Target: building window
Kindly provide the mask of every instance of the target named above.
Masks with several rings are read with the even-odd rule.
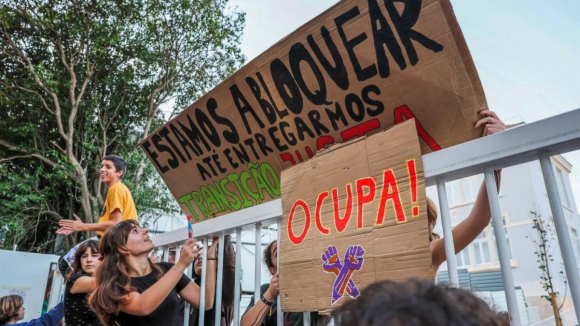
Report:
[[[580,240],[578,237],[577,229],[571,228],[571,234],[572,244],[575,254],[577,261],[577,263],[580,263],[580,247],[579,249]]]
[[[561,201],[562,204],[568,207],[570,207],[566,190],[565,185],[565,176],[563,171],[556,167],[556,175],[555,177],[558,190]]]
[[[506,241],[507,243],[507,247],[510,259],[513,259],[512,252],[511,248],[509,235],[505,216],[502,216],[503,227]],[[493,235],[494,247],[495,245],[495,233],[493,233],[493,225],[491,222],[490,225]],[[496,255],[498,258],[499,261],[499,256],[497,252],[497,247],[496,249]]]
[[[467,267],[471,265],[470,258],[470,256],[468,248],[466,248],[456,255],[457,262],[457,266],[460,267]]]
[[[460,193],[459,188],[459,182],[457,181],[454,181],[446,183],[446,190],[448,201],[448,205],[451,206],[458,204],[462,202]]]
[[[464,202],[468,202],[475,201],[481,184],[481,180],[480,180],[479,176],[471,176],[473,177],[466,178],[461,180],[463,188]]]
[[[485,228],[472,243],[459,253],[456,255],[458,267],[474,267],[481,264],[495,264],[499,262],[499,257],[493,231],[493,227],[490,222],[490,226]],[[513,259],[507,225],[506,218],[502,216],[504,232],[506,240],[510,259]]]

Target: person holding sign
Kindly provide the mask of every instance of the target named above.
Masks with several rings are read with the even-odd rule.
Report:
[[[256,294],[252,296],[251,300],[242,318],[240,326],[253,326],[257,325],[270,326],[277,326],[277,297],[279,293],[279,278],[277,272],[278,259],[277,242],[275,239],[266,248],[263,253],[263,260],[273,277],[269,283],[261,285],[260,290],[260,300],[255,300]],[[303,326],[303,312],[296,313],[284,313],[284,325],[299,326]],[[317,312],[311,312],[311,326],[319,325],[320,321],[320,317]]]
[[[455,249],[456,254],[460,252],[466,247],[489,225],[491,217],[491,212],[485,183],[482,183],[474,204],[473,208],[469,216],[461,222],[452,230]],[[433,232],[437,219],[437,209],[432,200],[428,199],[428,203],[427,207],[430,236],[430,245],[433,269],[437,270],[440,265],[446,260],[445,248],[443,239]],[[487,110],[483,110],[479,113],[482,118],[475,125],[476,128],[484,126],[483,136],[491,135],[505,130],[506,126],[494,112]],[[499,192],[500,176],[501,170],[495,172],[497,186]]]
[[[63,220],[59,221],[60,229],[55,233],[66,235],[76,232],[85,231],[96,231],[97,236],[91,239],[98,240],[108,228],[120,222],[120,221],[129,219],[138,220],[136,208],[130,191],[121,181],[126,173],[126,165],[124,159],[116,155],[106,155],[103,159],[100,171],[100,179],[108,189],[106,199],[102,209],[98,223],[85,223],[74,213],[74,220]],[[65,255],[59,263],[59,269],[65,278],[67,270],[71,264],[77,249],[80,244],[76,246]]]
[[[130,219],[117,224],[106,231],[100,243],[100,251],[104,258],[96,274],[97,288],[90,297],[89,304],[106,326],[118,325],[123,326],[155,325],[176,326],[183,326],[183,312],[180,308],[182,299],[196,307],[200,305],[200,288],[183,273],[192,262],[197,253],[196,239],[188,239],[183,246],[179,260],[175,265],[162,262],[154,264],[147,256],[155,248],[146,229],[141,229],[135,220]],[[208,250],[205,302],[205,309],[209,310],[213,306],[215,290],[216,283],[215,246]]]

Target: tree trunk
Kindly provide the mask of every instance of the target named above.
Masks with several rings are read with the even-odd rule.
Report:
[[[550,293],[551,300],[551,304],[554,312],[554,316],[555,320],[557,326],[562,326],[562,321],[561,319],[557,301],[556,300],[556,294],[553,292]]]

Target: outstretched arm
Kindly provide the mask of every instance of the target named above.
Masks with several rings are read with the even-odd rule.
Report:
[[[455,249],[455,253],[457,254],[470,244],[489,224],[491,218],[491,214],[487,192],[485,183],[482,183],[471,212],[468,217],[457,225],[452,231]],[[484,126],[484,131],[483,136],[490,135],[505,130],[505,125],[494,112],[484,110],[479,113],[483,118],[477,122],[476,127]],[[438,239],[431,242],[430,246],[431,250],[433,268],[436,269],[446,260],[446,256],[443,239]],[[499,190],[499,178],[500,172],[496,172],[496,180]]]
[[[240,325],[243,326],[257,326],[262,324],[262,322],[268,313],[270,313],[272,307],[267,305],[262,301],[260,297],[260,293],[254,293],[248,309],[246,311],[242,318]],[[272,302],[275,301],[279,293],[279,281],[278,274],[275,274],[271,280],[269,287],[263,295],[265,299]]]

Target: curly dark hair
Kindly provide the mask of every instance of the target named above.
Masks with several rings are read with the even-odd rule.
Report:
[[[277,240],[275,240],[268,244],[268,245],[263,252],[263,260],[265,264],[266,264],[268,268],[274,267],[270,251],[274,243],[277,243]]]
[[[503,325],[495,311],[491,309],[487,303],[469,291],[443,284],[435,284],[429,280],[417,278],[410,278],[404,280],[396,281],[388,280],[374,283],[365,288],[358,299],[351,301],[336,309],[332,314],[335,320],[339,319],[342,325],[377,326],[387,325],[396,326],[496,326]]]

